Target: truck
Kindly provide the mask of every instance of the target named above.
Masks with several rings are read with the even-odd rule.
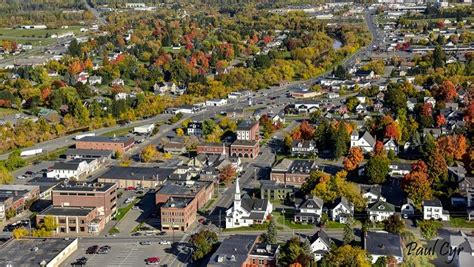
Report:
[[[155,126],[154,124],[149,124],[145,125],[134,127],[133,132],[137,134],[148,134],[152,133],[153,130]]]
[[[23,150],[20,154],[20,156],[24,157],[28,156],[32,156],[43,153],[43,149],[31,149],[29,150]]]
[[[86,133],[84,134],[76,135],[75,138],[75,140],[79,140],[85,137],[91,136],[95,136],[95,133]]]

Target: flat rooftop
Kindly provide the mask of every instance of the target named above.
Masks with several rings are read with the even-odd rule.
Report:
[[[8,241],[0,246],[0,266],[7,266],[7,264],[11,264],[11,266],[39,266],[42,261],[48,263],[69,246],[74,246],[73,242],[77,244],[77,239],[69,238],[70,239],[50,238],[42,238],[38,239],[20,239],[18,240],[12,239]]]
[[[181,182],[168,182],[161,187],[157,192],[157,194],[171,195],[178,196],[176,195],[189,196],[194,196],[200,191],[210,185],[213,182],[207,181],[209,182],[203,181],[193,181],[193,183],[192,184]]]
[[[158,180],[162,181],[167,179],[175,170],[174,168],[166,168],[144,167],[130,167],[112,166],[107,172],[100,176],[100,178],[112,179],[133,180],[152,180],[154,181]]]
[[[88,208],[68,207],[54,207],[50,206],[50,207],[46,209],[39,214],[43,215],[62,216],[78,216],[83,217],[81,216],[86,216],[91,213],[94,209],[95,208]]]
[[[250,130],[256,123],[257,125],[257,122],[252,120],[244,120],[238,124],[237,130]]]
[[[95,136],[86,136],[76,141],[79,142],[96,142],[115,143],[121,143],[134,142],[133,138],[125,137],[115,137]]]
[[[59,184],[54,188],[54,191],[86,191],[93,192],[91,191],[97,192],[97,191],[101,192],[105,192],[107,191],[115,185],[115,183],[101,183],[93,182],[95,183],[89,182],[67,182]]]
[[[190,204],[193,200],[193,198],[183,198],[180,197],[176,198],[169,198],[168,201],[163,204],[162,209],[163,207],[168,208],[184,208]]]

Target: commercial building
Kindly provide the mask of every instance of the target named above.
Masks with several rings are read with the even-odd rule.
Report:
[[[317,168],[316,162],[312,160],[291,160],[285,158],[279,163],[273,167],[270,176],[270,180],[274,181],[281,184],[297,186],[301,186],[310,176],[311,171],[316,170]]]
[[[234,157],[255,158],[258,156],[260,150],[259,141],[259,136],[260,132],[259,127],[259,121],[245,120],[238,124],[237,131],[237,140],[232,143],[230,150],[230,155]]]
[[[163,231],[185,231],[195,222],[196,218],[196,211],[193,198],[175,198],[171,197],[160,207],[161,229]]]
[[[120,137],[112,138],[100,136],[86,136],[76,141],[76,149],[81,149],[104,150],[110,150],[116,152],[124,153],[131,148],[134,144],[134,139],[126,137]]]
[[[150,188],[154,188],[163,184],[174,173],[175,169],[171,168],[140,167],[127,167],[113,166],[105,173],[101,175],[98,179],[99,182],[108,183],[117,183],[118,188],[137,187]]]
[[[0,247],[0,255],[2,255],[0,261],[0,266],[37,266],[54,267],[61,266],[62,263],[78,249],[78,240],[71,238],[67,239],[61,238],[47,238],[35,239],[11,239],[4,243]]]
[[[277,260],[279,252],[279,245],[272,245],[264,243],[258,243],[258,235],[232,235],[222,241],[215,253],[211,256],[207,265],[211,267],[230,266],[244,266],[267,267],[273,267],[279,265]]]
[[[114,183],[87,183],[65,182],[56,186],[53,190],[51,195],[52,201],[52,206],[46,209],[35,217],[37,225],[41,224],[46,216],[50,216],[54,217],[58,225],[56,229],[56,233],[61,234],[98,234],[111,219],[116,210],[117,198],[117,185]]]
[[[0,221],[6,219],[8,211],[13,211],[14,214],[18,214],[22,212],[26,207],[28,203],[33,201],[39,198],[40,192],[39,186],[33,185],[0,185]]]
[[[214,183],[209,181],[197,181],[177,182],[167,181],[155,194],[155,200],[157,205],[164,203],[171,198],[192,198],[196,207],[196,211],[204,207],[207,202],[213,197],[214,191]]]

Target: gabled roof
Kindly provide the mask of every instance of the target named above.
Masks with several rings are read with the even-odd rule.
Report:
[[[346,197],[342,196],[337,199],[330,205],[329,204],[329,209],[333,209],[340,204],[344,206],[345,208],[349,210],[353,210],[354,206]]]
[[[369,204],[368,210],[374,212],[395,212],[395,206],[387,202],[379,200],[379,201],[376,202],[370,205]]]
[[[324,230],[320,230],[314,234],[310,239],[310,242],[313,243],[319,239],[320,240],[328,247],[330,247],[332,240],[327,234]]]
[[[441,201],[438,199],[434,198],[434,199],[427,200],[423,200],[423,206],[438,207],[443,207]]]
[[[369,145],[374,146],[376,142],[372,135],[367,131],[365,131],[360,138],[364,139],[368,144],[369,142]]]
[[[311,198],[309,198],[304,201],[299,207],[301,209],[320,209],[322,208],[324,203],[322,199],[314,196]]]

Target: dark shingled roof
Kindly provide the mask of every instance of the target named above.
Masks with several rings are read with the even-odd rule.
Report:
[[[211,256],[207,266],[220,266],[241,267],[246,260],[248,255],[252,248],[254,243],[259,235],[232,235],[227,238],[223,240],[216,252]]]
[[[133,180],[165,180],[173,173],[175,169],[171,168],[165,168],[143,167],[125,167],[115,166],[110,168],[107,172],[100,176],[100,178],[114,179]]]
[[[58,207],[52,207],[52,206],[41,212],[41,215],[65,216],[86,216],[94,210],[94,208],[87,208],[67,207],[62,207],[64,208]]]
[[[366,249],[369,254],[378,255],[391,256],[389,255],[395,256],[402,257],[401,239],[399,235],[383,232],[372,232],[368,231],[364,239],[364,249]]]
[[[442,204],[440,200],[435,198],[436,199],[424,200],[423,201],[423,206],[429,206],[438,207],[442,207]]]

